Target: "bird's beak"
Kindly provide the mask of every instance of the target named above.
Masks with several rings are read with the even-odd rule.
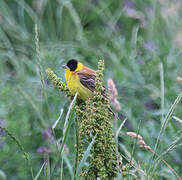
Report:
[[[66,64],[61,66],[63,67],[61,68],[68,69],[68,67]]]

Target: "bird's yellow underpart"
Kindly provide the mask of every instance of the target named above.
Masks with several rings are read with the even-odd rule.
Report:
[[[65,78],[67,83],[67,87],[68,87],[70,91],[73,95],[77,93],[75,92],[78,92],[78,96],[83,100],[87,100],[88,98],[92,97],[92,91],[91,91],[87,88],[82,85],[80,81],[79,74],[78,76],[77,72],[82,70],[83,68],[83,64],[79,62],[77,68],[74,72],[72,71],[69,70],[71,69],[66,69],[65,72]]]

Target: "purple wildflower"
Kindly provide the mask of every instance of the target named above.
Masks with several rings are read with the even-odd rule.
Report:
[[[124,8],[127,9],[133,9],[134,7],[134,5],[133,0],[125,0],[124,3]]]
[[[4,145],[4,142],[2,141],[0,141],[0,147],[1,149]]]
[[[50,143],[53,144],[55,143],[54,137],[53,137],[51,128],[50,127],[48,128],[42,132],[42,135],[43,139],[48,140],[49,140]]]
[[[5,129],[4,131],[1,127],[0,130],[0,134],[1,136],[5,135]]]
[[[0,126],[5,126],[5,124],[6,124],[4,120],[0,120]]]
[[[36,151],[37,153],[44,154],[48,154],[52,151],[47,147],[43,146],[40,146]]]
[[[149,51],[154,52],[156,49],[155,45],[153,41],[149,41],[149,40],[144,43],[144,48]]]
[[[4,120],[0,120],[0,131],[0,135],[4,135],[5,133],[5,129],[4,131],[1,127],[3,127],[7,124],[6,123]]]

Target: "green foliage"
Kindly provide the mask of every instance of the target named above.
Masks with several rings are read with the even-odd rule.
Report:
[[[46,71],[48,77],[51,81],[53,85],[58,87],[58,88],[61,92],[65,93],[68,98],[73,96],[73,94],[72,96],[69,90],[65,84],[65,83],[61,81],[61,78],[58,78],[50,68],[47,68]]]
[[[91,158],[89,162],[89,169],[85,172],[80,172],[81,176],[83,176],[87,179],[93,180],[99,177],[102,179],[111,179],[115,177],[117,173],[117,169],[116,146],[114,141],[114,137],[113,128],[111,123],[111,119],[113,114],[109,111],[109,107],[110,109],[108,94],[105,98],[102,94],[104,89],[102,83],[104,65],[104,61],[100,60],[98,64],[98,69],[96,72],[96,89],[94,93],[93,98],[90,98],[86,103],[84,109],[82,104],[81,109],[78,105],[76,111],[77,113],[77,119],[79,131],[79,138],[78,143],[79,141],[78,156],[78,164],[82,157],[83,152],[85,145],[91,142],[93,136],[96,136],[95,141],[91,150]]]
[[[113,115],[110,111],[109,98],[107,93],[103,96],[104,89],[102,83],[103,78],[104,62],[103,60],[100,60],[98,64],[98,69],[96,72],[96,89],[93,94],[93,98],[90,98],[88,101],[84,102],[78,99],[77,102],[76,111],[77,133],[78,138],[77,141],[77,149],[75,169],[83,158],[85,144],[92,144],[91,155],[91,159],[88,164],[90,164],[88,170],[80,172],[80,176],[82,176],[86,179],[96,179],[98,176],[102,179],[110,179],[114,178],[117,174],[117,169],[116,146],[114,141],[114,137],[113,128],[111,123],[111,119]],[[59,78],[48,68],[46,71],[49,79],[52,80],[52,84],[59,88],[60,91],[64,93],[70,98],[70,93],[65,84],[61,80],[61,78]],[[92,143],[92,136],[96,136],[94,142]],[[86,139],[88,141],[85,143]]]
[[[70,101],[47,81],[45,70],[49,67],[60,77],[64,80],[64,72],[61,68],[61,64],[72,58],[76,58],[91,68],[96,69],[98,59],[105,59],[104,82],[105,87],[108,78],[112,78],[116,84],[118,92],[118,99],[121,104],[122,110],[117,113],[121,120],[113,121],[115,133],[126,116],[127,121],[118,135],[119,153],[123,155],[121,167],[130,164],[131,168],[125,171],[125,179],[139,178],[144,179],[151,176],[155,179],[163,179],[176,180],[175,174],[159,159],[163,159],[182,177],[181,125],[182,111],[180,101],[166,122],[165,126],[160,134],[162,125],[169,110],[174,101],[181,92],[182,86],[175,78],[182,75],[181,50],[182,44],[181,37],[182,25],[181,0],[172,1],[134,0],[117,1],[103,0],[68,0],[47,1],[39,0],[0,0],[0,119],[5,122],[5,126],[16,137],[24,149],[29,155],[34,175],[41,169],[44,159],[43,154],[37,154],[37,148],[44,146],[50,149],[51,179],[60,179],[60,170],[62,166],[63,179],[71,179],[74,171],[76,148],[76,123],[71,123],[66,142],[66,146],[69,152],[65,150],[61,159],[55,167],[57,156],[57,147],[42,137],[42,132],[53,125],[60,114],[60,109],[65,109],[54,131],[54,138],[59,146],[63,139],[64,120],[69,107]],[[5,177],[9,180],[32,179],[29,166],[17,144],[7,133],[1,133],[0,138],[0,178]],[[124,133],[131,130],[137,132],[140,120],[141,124],[138,132],[152,149],[156,146],[157,157],[149,151],[139,148],[136,143],[134,152],[131,158],[134,141]],[[35,25],[36,23],[39,41],[35,40]],[[43,170],[38,179],[46,179]],[[157,147],[156,141],[159,136],[159,142]]]

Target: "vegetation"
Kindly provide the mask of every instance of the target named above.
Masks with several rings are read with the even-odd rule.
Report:
[[[0,0],[0,7],[0,128],[0,179],[16,180],[23,179],[84,179],[84,172],[90,173],[90,177],[97,175],[103,179],[166,179],[173,180],[182,178],[182,154],[181,145],[182,110],[181,106],[182,90],[181,75],[182,64],[181,60],[182,36],[182,16],[181,12],[182,4],[180,0],[171,1],[167,0],[147,0],[127,0],[123,1],[97,0],[62,0],[52,1],[34,0],[30,1],[22,0]],[[101,147],[98,141],[97,132],[93,132],[92,136],[86,132],[81,140],[85,143],[79,157],[78,150],[78,140],[80,136],[78,120],[84,120],[78,117],[81,112],[90,119],[89,124],[82,124],[88,127],[94,125],[92,116],[88,116],[90,110],[82,112],[77,100],[77,96],[72,97],[64,83],[64,71],[60,66],[72,58],[78,59],[86,65],[96,70],[99,59],[104,59],[105,65],[104,69],[103,84],[109,87],[112,108],[116,115],[103,121],[98,120],[99,125],[110,129],[111,141],[116,149],[111,148],[115,153],[117,160],[117,177],[111,176],[109,170],[99,169],[101,164],[96,164],[97,154],[93,150]],[[91,106],[94,102],[94,98],[87,105],[82,107]],[[48,78],[47,74],[52,75],[50,79],[54,81],[54,86]],[[102,108],[108,106],[107,102],[102,104]],[[98,107],[93,116],[102,109]],[[108,158],[105,150],[103,158]],[[100,175],[92,174],[100,170]],[[104,177],[102,172],[106,172],[108,176]],[[115,141],[111,138],[114,131]],[[107,161],[102,167],[108,167]],[[107,140],[104,133],[103,141]],[[111,170],[116,168],[110,165]],[[58,90],[66,92],[66,98],[64,93]],[[110,151],[109,146],[106,150]]]

